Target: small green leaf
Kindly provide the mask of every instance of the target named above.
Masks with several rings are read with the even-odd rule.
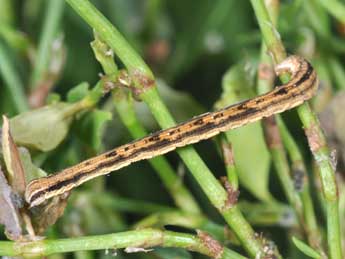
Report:
[[[89,85],[87,82],[83,82],[79,84],[71,89],[67,94],[67,100],[69,103],[73,103],[79,101],[85,97],[89,92]]]
[[[112,114],[109,112],[96,109],[91,112],[85,115],[78,124],[79,124],[79,129],[81,134],[79,134],[79,135],[85,143],[89,144],[96,152],[100,150],[102,146],[101,142],[104,128],[106,122],[112,119]]]
[[[257,122],[237,129],[226,132],[226,136],[229,141],[232,144],[236,167],[241,185],[243,186],[259,199],[267,202],[272,201],[272,197],[269,191],[268,185],[270,161],[269,153],[266,146],[261,125],[259,122]],[[250,87],[253,85],[252,80],[248,75],[251,75],[245,69],[243,64],[233,66],[223,77],[222,85],[223,87],[223,92],[221,98],[214,106],[219,109],[233,103],[250,98],[254,95],[253,91]]]
[[[47,106],[20,114],[10,119],[11,133],[16,143],[23,146],[33,148],[42,151],[48,151],[57,147],[65,138],[68,132],[72,117],[78,110],[77,104],[59,103]]]
[[[19,150],[20,159],[22,163],[25,173],[27,183],[34,179],[47,176],[47,173],[32,163],[31,156],[29,152],[26,148],[22,147],[20,147]]]
[[[309,246],[302,241],[293,236],[292,239],[293,242],[298,249],[306,255],[312,258],[318,259],[322,257],[321,256],[319,253]]]

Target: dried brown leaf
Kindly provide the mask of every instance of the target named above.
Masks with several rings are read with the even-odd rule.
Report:
[[[16,199],[14,194],[11,188],[8,184],[6,179],[0,167],[0,224],[3,224],[5,227],[5,231],[8,238],[12,240],[16,240],[20,239],[22,235],[22,231],[20,221],[19,212],[15,204],[14,200]]]
[[[25,188],[26,186],[25,175],[19,154],[18,149],[11,135],[10,129],[9,122],[6,116],[3,116],[2,142],[2,146],[3,154],[8,174],[9,180],[10,185],[12,186],[13,190],[22,196],[24,196]]]
[[[39,235],[43,234],[46,229],[50,226],[52,225],[62,216],[66,206],[69,195],[69,193],[65,193],[63,194],[55,197],[48,202],[48,203],[38,207],[33,208],[32,210],[34,221],[34,226],[36,234]]]

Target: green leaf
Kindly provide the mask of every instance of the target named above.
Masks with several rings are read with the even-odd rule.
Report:
[[[27,183],[34,179],[47,176],[47,173],[35,165],[33,164],[30,153],[29,152],[26,148],[22,147],[20,147],[19,150],[20,159],[22,163],[25,173]]]
[[[80,120],[79,125],[80,134],[79,135],[83,141],[84,142],[91,145],[91,146],[96,152],[100,150],[102,146],[101,142],[105,123],[110,120],[112,119],[112,114],[109,112],[96,109],[91,112],[87,114]]]
[[[69,103],[73,103],[79,101],[85,97],[89,92],[89,85],[87,82],[83,82],[79,84],[71,89],[67,94],[67,100]]]
[[[11,133],[16,143],[22,146],[33,148],[42,151],[48,151],[57,147],[65,138],[68,132],[72,117],[78,110],[77,104],[58,103],[20,114],[10,119]]]
[[[312,258],[318,259],[322,257],[321,256],[319,253],[309,246],[302,241],[293,236],[292,239],[293,242],[298,249],[306,255]]]
[[[239,176],[240,184],[250,191],[255,196],[262,201],[272,201],[272,197],[269,191],[268,184],[269,179],[270,159],[269,153],[266,146],[262,129],[261,124],[257,122],[237,129],[226,132],[227,139],[231,142],[233,149],[235,161],[235,165]],[[243,65],[241,64],[233,67],[224,75],[222,84],[223,86],[223,92],[222,96],[215,106],[218,109],[245,99],[247,99],[254,95],[253,90],[249,87],[253,86],[252,79],[248,76],[250,71],[246,71]]]
[[[8,184],[5,176],[0,166],[0,224],[5,226],[5,233],[9,239],[15,240],[19,240],[23,232],[21,228],[20,214],[16,205],[15,207],[14,200],[15,194],[13,193],[12,189]]]

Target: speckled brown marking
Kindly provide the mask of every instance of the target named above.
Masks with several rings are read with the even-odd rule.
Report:
[[[288,71],[291,75],[291,80],[286,84],[279,86],[267,93],[245,101],[227,107],[215,112],[203,114],[195,117],[188,121],[168,129],[157,132],[128,144],[118,147],[113,150],[66,169],[58,173],[31,181],[26,189],[25,197],[30,206],[35,206],[54,196],[67,192],[83,183],[96,177],[124,167],[134,162],[150,158],[167,153],[177,148],[192,144],[213,137],[221,132],[240,127],[244,125],[292,108],[301,104],[312,97],[316,92],[318,85],[318,81],[317,76],[311,65],[303,58],[296,56],[291,56],[275,67],[277,75]],[[141,83],[147,83],[148,88],[153,82],[150,81]]]

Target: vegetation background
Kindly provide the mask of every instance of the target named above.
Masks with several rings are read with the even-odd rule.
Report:
[[[104,69],[110,58],[100,52],[110,50],[102,36],[78,15],[75,5],[86,1],[0,0],[0,113],[10,117],[11,132],[16,143],[27,148],[35,165],[47,172],[56,172],[109,149],[131,141],[142,133],[141,123],[149,133],[161,129],[143,100],[124,102],[118,100],[128,98],[129,90],[123,88],[103,95],[98,83],[112,77]],[[162,99],[179,123],[192,117],[262,93],[257,77],[259,64],[271,56],[275,56],[275,49],[263,50],[263,37],[258,24],[261,18],[255,1],[217,0],[180,1],[146,0],[92,0],[92,4],[112,23],[128,42],[128,48],[133,48],[152,70]],[[217,138],[193,145],[217,179],[227,175],[232,186],[236,190],[238,177],[240,194],[237,206],[257,235],[254,239],[271,250],[277,258],[324,258],[325,254],[332,258],[341,258],[341,248],[330,247],[331,222],[328,204],[322,196],[318,167],[314,162],[297,111],[285,112],[278,122],[282,135],[283,150],[278,151],[265,143],[271,139],[265,136],[260,123],[244,127]],[[247,252],[254,258],[251,249],[241,247],[226,224],[216,205],[207,193],[174,151],[165,156],[171,167],[162,164],[151,167],[147,161],[138,162],[105,177],[100,177],[81,186],[71,196],[64,214],[45,234],[51,240],[67,237],[89,236],[120,232],[139,227],[151,227],[195,235],[197,229],[208,232],[222,244],[243,255]],[[345,4],[341,1],[296,0],[292,1],[266,1],[267,9],[277,15],[277,29],[288,54],[299,54],[310,60],[318,72],[321,81],[318,96],[314,98],[314,110],[320,114],[332,147],[338,149],[338,190],[340,200],[335,203],[340,215],[340,226],[335,222],[337,240],[344,240],[344,218],[345,200],[341,195],[345,187],[342,175],[342,150],[345,137],[341,130],[344,122],[339,114],[344,104],[341,93],[345,85],[344,57],[345,49]],[[128,253],[118,250],[116,258],[197,258],[225,256],[216,252],[193,253],[173,242],[172,248],[156,248],[151,253]],[[57,254],[48,258],[111,258],[113,251],[85,251],[75,248],[72,254]],[[222,154],[229,149],[227,142],[232,143],[236,171]],[[119,69],[131,69],[115,50],[115,60]],[[173,170],[177,178],[168,178],[166,171]],[[48,104],[55,108],[48,111],[40,108]],[[34,108],[40,109],[28,114],[24,112]],[[241,224],[235,223],[235,229],[241,229]],[[137,115],[132,114],[132,103]],[[2,170],[7,166],[3,160]],[[199,231],[198,237],[205,241]],[[140,123],[131,123],[137,118]],[[292,152],[289,140],[293,142]],[[67,106],[59,106],[63,101]],[[292,236],[299,238],[292,241]]]

